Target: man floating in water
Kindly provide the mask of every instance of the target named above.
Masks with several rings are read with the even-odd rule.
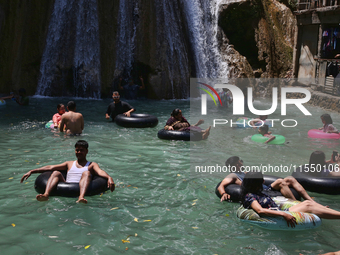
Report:
[[[114,91],[112,97],[114,101],[109,105],[107,110],[106,113],[106,119],[110,119],[111,116],[113,122],[115,118],[118,114],[123,114],[128,117],[130,117],[130,114],[136,109],[129,104],[120,100],[120,96],[118,92],[116,91]]]
[[[56,188],[57,184],[60,182],[75,183],[79,183],[80,193],[77,203],[87,203],[87,201],[84,197],[93,175],[97,175],[103,177],[107,179],[107,187],[113,192],[115,189],[115,185],[113,179],[103,170],[99,167],[97,163],[87,161],[86,156],[88,152],[88,143],[84,140],[79,140],[75,145],[75,154],[78,160],[74,161],[67,161],[61,164],[55,165],[50,165],[35,169],[30,171],[23,175],[21,179],[21,183],[29,178],[32,173],[42,173],[48,171],[53,171],[53,172],[47,182],[45,192],[44,194],[38,194],[35,198],[39,201],[47,201],[52,190]],[[66,180],[65,179],[60,171],[67,171]]]

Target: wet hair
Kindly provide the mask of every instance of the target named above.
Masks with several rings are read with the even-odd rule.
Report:
[[[322,116],[321,114],[321,119],[325,121],[325,124],[332,124],[333,122],[331,116],[328,114],[323,114]]]
[[[172,118],[173,117],[179,114],[181,110],[178,108],[177,108],[173,110],[171,114]]]
[[[268,133],[269,129],[269,126],[266,124],[262,125],[264,126],[259,127],[260,130],[262,131],[262,130],[266,132],[264,133]]]
[[[67,105],[68,109],[71,110],[75,110],[76,108],[76,103],[73,101],[69,101]]]
[[[75,145],[75,149],[77,147],[82,147],[88,149],[89,145],[87,142],[88,141],[82,140],[78,140]]]
[[[309,165],[315,164],[314,165],[314,167],[315,169],[319,169],[319,167],[323,167],[321,169],[324,169],[324,165],[325,166],[327,165],[326,161],[326,157],[324,152],[320,151],[314,151],[310,156]],[[319,165],[321,166],[316,166]]]
[[[251,193],[257,193],[262,191],[263,189],[263,181],[264,181],[262,172],[256,171],[252,171],[254,172],[250,172],[246,173],[241,185],[241,194],[242,200],[243,202],[246,195],[246,194]]]
[[[63,104],[58,104],[57,106],[57,110],[58,110],[63,106],[65,105]]]
[[[229,157],[226,161],[225,163],[226,167],[237,166],[235,165],[239,162],[240,158],[237,156],[231,156],[233,157]]]
[[[118,94],[119,96],[119,92],[117,91],[113,91],[113,94]]]
[[[264,120],[266,120],[268,117],[268,115],[261,115],[260,114],[259,119]]]

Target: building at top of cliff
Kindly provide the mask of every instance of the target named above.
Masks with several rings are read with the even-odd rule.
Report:
[[[340,89],[338,89],[334,80],[339,75],[340,49],[340,0],[299,0],[297,3],[297,9],[294,13],[297,20],[297,28],[295,37],[294,62],[294,75],[307,84],[317,84],[323,91],[335,94],[340,95]]]

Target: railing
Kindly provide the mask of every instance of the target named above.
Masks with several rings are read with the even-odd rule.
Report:
[[[327,7],[334,6],[339,6],[340,8],[340,0],[299,0],[297,4],[297,9],[298,11],[305,10],[312,10],[314,9]]]

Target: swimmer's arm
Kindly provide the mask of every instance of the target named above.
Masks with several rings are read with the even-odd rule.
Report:
[[[42,173],[48,171],[64,171],[68,170],[68,163],[70,162],[64,162],[64,163],[56,165],[50,165],[35,169],[29,171],[25,174],[23,176],[20,181],[21,183],[29,178],[31,174],[36,173]]]
[[[259,201],[254,200],[251,204],[251,208],[259,214],[263,214],[269,216],[280,216],[284,218],[287,222],[287,226],[289,227],[290,225],[293,229],[297,223],[295,217],[283,211],[269,210],[271,209],[264,208],[257,202]]]
[[[194,125],[192,126],[198,126],[204,123],[204,121],[205,120],[201,119]]]
[[[241,184],[237,183],[237,180],[239,180],[235,174],[230,174],[223,180],[222,181],[220,185],[219,184],[218,190],[221,196],[221,202],[230,199],[230,195],[225,192],[225,187],[229,185],[230,184],[234,184],[234,183],[239,185]]]
[[[133,108],[123,114],[126,115],[124,116],[130,117],[130,114],[134,111],[136,110]]]
[[[275,136],[271,136],[273,135],[269,136],[269,139],[264,143],[267,144],[275,139]]]
[[[113,180],[112,177],[109,176],[105,171],[101,169],[97,163],[92,162],[92,169],[94,173],[95,171],[95,174],[102,177],[107,179],[108,180],[107,185],[108,183],[108,187],[111,191],[112,193],[115,189],[115,185]]]
[[[81,116],[81,130],[84,130],[84,119],[82,115]]]

